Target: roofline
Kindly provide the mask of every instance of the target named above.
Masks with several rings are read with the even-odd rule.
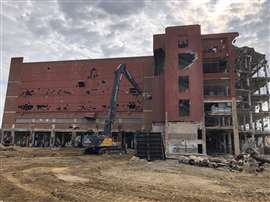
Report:
[[[213,38],[228,37],[234,37],[234,38],[240,35],[239,34],[238,32],[227,32],[225,33],[221,33],[207,34],[203,34],[201,35],[202,39],[209,39]]]
[[[133,57],[123,57],[107,58],[103,58],[87,59],[79,59],[65,60],[61,60],[49,61],[45,61],[29,62],[23,62],[23,64],[27,64],[40,63],[50,63],[67,62],[74,62],[79,61],[77,62],[86,61],[92,61],[109,60],[113,60],[130,59],[138,59],[147,58],[151,58],[154,56],[135,56]]]

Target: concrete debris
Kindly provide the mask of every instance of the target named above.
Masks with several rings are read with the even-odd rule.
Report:
[[[251,173],[258,172],[262,172],[265,168],[270,166],[270,160],[263,156],[253,149],[249,148],[246,152],[239,155],[233,158],[233,157],[229,158],[221,157],[197,156],[192,155],[188,156],[182,156],[178,159],[178,163],[182,164],[186,164],[203,167],[218,168],[222,167],[225,168],[229,169],[231,171],[237,171],[242,172],[242,171]]]
[[[146,162],[146,159],[143,159],[136,156],[132,156],[134,157],[131,157],[129,161],[132,162]]]

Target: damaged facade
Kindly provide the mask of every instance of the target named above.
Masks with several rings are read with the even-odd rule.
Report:
[[[151,99],[142,99],[127,81],[123,80],[121,84],[118,102],[116,119],[113,126],[113,137],[122,138],[128,147],[134,148],[134,133],[145,132],[161,133],[165,143],[165,148],[168,155],[176,155],[182,153],[206,153],[210,154],[227,153],[237,153],[251,142],[262,148],[263,152],[269,152],[270,144],[267,120],[269,124],[269,88],[267,88],[269,77],[265,56],[256,52],[250,48],[237,48],[232,44],[239,33],[226,33],[202,35],[199,24],[189,26],[167,27],[164,34],[158,34],[153,37],[153,56],[81,60],[25,63],[22,58],[12,58],[0,140],[5,144],[14,144],[24,146],[63,146],[68,145],[79,146],[87,132],[95,132],[102,131],[110,100],[115,68],[121,63],[125,63],[146,95],[150,95]]]

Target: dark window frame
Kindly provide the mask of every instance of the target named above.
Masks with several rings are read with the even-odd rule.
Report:
[[[180,69],[184,69],[188,67],[193,64],[196,58],[196,54],[195,53],[185,52],[183,53],[179,53],[178,56],[178,66]]]
[[[179,106],[178,105],[179,111],[179,116],[182,117],[186,117],[190,116],[190,104],[191,106],[190,101],[189,99],[180,99],[178,104]]]
[[[181,37],[178,41],[178,48],[185,48],[189,46],[189,41],[187,37]]]
[[[179,76],[178,79],[178,84],[179,92],[185,92],[189,90],[189,76]]]

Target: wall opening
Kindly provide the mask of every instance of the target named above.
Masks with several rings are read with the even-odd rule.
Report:
[[[26,132],[22,131],[23,132],[18,131],[16,133],[15,131],[14,144],[16,145],[24,147],[29,146],[30,132]]]
[[[28,111],[32,110],[34,106],[30,104],[25,104],[23,105],[19,105],[18,108],[24,110],[24,111]]]
[[[203,65],[203,73],[227,73],[228,71],[227,65],[227,61],[225,60],[218,60],[220,61],[210,62],[204,62]]]
[[[155,49],[154,52],[154,54],[155,67],[154,74],[156,75],[161,75],[159,74],[163,73],[165,61],[165,51],[161,48],[157,48],[159,49]]]
[[[229,84],[228,80],[208,80],[204,81],[204,95],[207,96],[230,96],[230,93]]]
[[[50,139],[51,133],[49,132],[35,132],[34,139],[33,144],[34,142],[33,146],[38,147],[49,147],[50,145]]]
[[[179,76],[178,78],[179,90],[180,92],[184,92],[188,90],[189,88],[189,76]]]
[[[232,147],[233,143],[232,132],[228,130],[206,130],[206,140],[207,154],[225,154],[234,152]]]
[[[178,54],[178,64],[181,69],[183,69],[189,66],[194,62],[195,58],[195,54],[193,53],[182,53]]]
[[[94,79],[98,76],[96,68],[92,68],[90,72],[90,76],[88,78],[90,79]]]
[[[202,154],[203,153],[202,144],[198,144],[198,153]]]
[[[202,129],[198,129],[197,132],[197,138],[198,140],[202,140]]]
[[[190,114],[190,100],[179,100],[179,116],[183,117],[185,116],[189,116]]]
[[[5,145],[10,145],[12,142],[12,136],[10,131],[4,131],[3,134],[2,140],[3,140],[2,144]]]
[[[139,94],[139,93],[137,89],[135,88],[129,88],[129,93],[134,96],[140,95]]]
[[[188,40],[186,36],[184,36],[180,37],[180,39],[178,41],[178,48],[184,48],[188,47]]]
[[[85,82],[83,81],[78,81],[78,86],[79,88],[84,87],[85,87]]]

